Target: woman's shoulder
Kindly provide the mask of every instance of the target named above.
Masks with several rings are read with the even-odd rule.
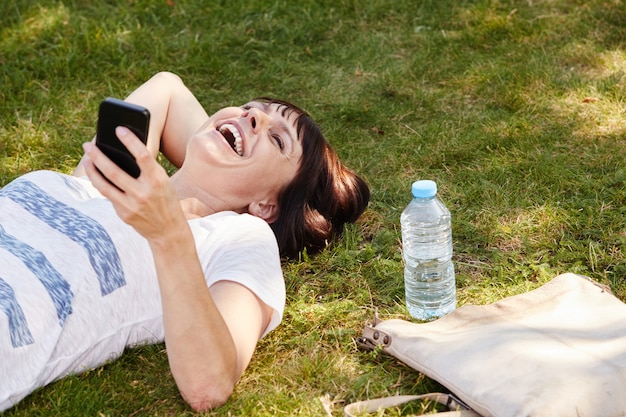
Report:
[[[101,196],[86,177],[77,177],[55,171],[47,170],[37,170],[22,175],[6,185],[3,189],[4,191],[12,190],[16,192],[20,190],[28,189],[38,193],[45,193],[54,196],[61,196],[70,195],[75,197],[79,196],[82,199],[88,199]]]
[[[13,207],[14,203],[30,208],[29,210],[35,213],[53,212],[58,216],[63,212],[70,218],[76,219],[80,214],[85,222],[94,221],[101,224],[107,224],[110,228],[114,223],[123,229],[122,222],[116,215],[112,206],[95,188],[88,179],[76,177],[54,171],[33,171],[14,180],[0,190],[0,199]]]
[[[92,184],[85,178],[81,178],[75,177],[55,171],[47,170],[38,170],[26,173],[8,183],[4,188],[5,189],[17,188],[24,187],[24,184],[31,184],[31,187],[36,187],[45,191],[58,188],[68,188],[73,189],[88,188]]]
[[[231,211],[223,211],[196,220],[206,229],[216,230],[221,229],[230,229],[232,233],[236,233],[238,231],[243,231],[243,232],[252,230],[259,231],[265,231],[272,233],[270,226],[267,222],[260,218],[246,213],[242,214]]]
[[[90,184],[90,181],[84,177],[76,177],[56,171],[50,170],[36,170],[24,174],[16,178],[11,182],[19,182],[28,181],[36,183],[51,183],[60,182],[67,183],[68,181],[73,182]]]
[[[209,239],[214,242],[219,241],[221,245],[230,243],[240,246],[251,246],[255,245],[264,246],[277,246],[275,236],[269,224],[264,220],[249,214],[241,214],[230,211],[224,211],[207,216],[202,218],[191,220],[190,225],[197,241],[202,241]]]

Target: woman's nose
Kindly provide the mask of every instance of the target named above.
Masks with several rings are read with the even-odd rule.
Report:
[[[243,116],[249,124],[252,129],[252,131],[256,133],[263,123],[264,118],[265,114],[260,110],[255,108],[251,108],[244,113]]]

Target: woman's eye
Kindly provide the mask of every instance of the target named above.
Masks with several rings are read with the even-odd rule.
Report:
[[[283,141],[280,136],[276,135],[271,135],[272,138],[276,143],[282,152],[283,149],[284,151],[284,145]]]
[[[251,108],[251,106],[247,104],[245,106],[244,104],[241,108],[244,110],[250,110]]]

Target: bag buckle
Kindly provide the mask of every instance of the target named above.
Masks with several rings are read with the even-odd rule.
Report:
[[[365,326],[363,330],[363,336],[357,337],[356,341],[360,347],[369,350],[373,350],[379,347],[385,348],[390,346],[392,337],[390,335],[374,327],[369,326]]]

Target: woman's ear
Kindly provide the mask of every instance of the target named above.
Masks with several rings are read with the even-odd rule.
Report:
[[[264,220],[270,224],[276,220],[278,216],[278,207],[277,202],[267,202],[255,202],[251,203],[248,207],[248,213]]]

